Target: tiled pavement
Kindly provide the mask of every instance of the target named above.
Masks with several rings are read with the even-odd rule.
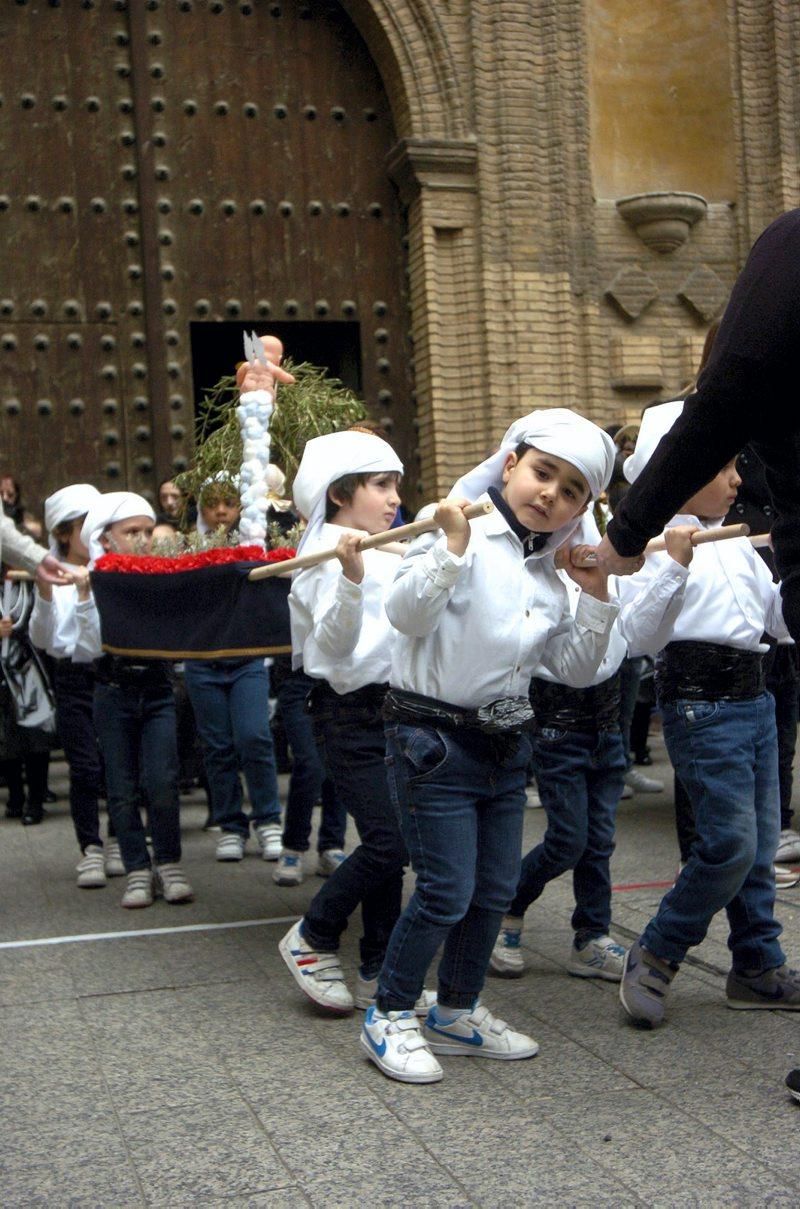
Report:
[[[540,1040],[540,1056],[519,1064],[446,1060],[445,1081],[431,1087],[408,1087],[387,1080],[359,1053],[357,1019],[324,1019],[302,1000],[276,952],[286,922],[130,937],[132,931],[295,917],[320,883],[310,875],[301,888],[279,889],[271,881],[272,867],[251,854],[241,865],[217,865],[199,801],[184,798],[185,864],[198,896],[191,906],[123,912],[120,880],[99,891],[78,891],[74,884],[75,845],[63,797],[40,828],[0,822],[0,942],[113,932],[113,938],[0,949],[0,1204],[4,1206],[306,1206],[657,1206],[797,1206],[800,1201],[800,1109],[782,1089],[785,1072],[800,1061],[800,1018],[787,1013],[730,1012],[724,1002],[725,932],[723,919],[674,984],[669,1024],[657,1033],[641,1033],[624,1023],[614,987],[567,977],[571,884],[563,877],[529,913],[524,940],[529,973],[520,981],[491,980],[483,997],[493,1010]],[[677,863],[669,793],[622,803],[613,873],[618,889],[613,910],[618,937],[626,941],[640,930],[662,891],[646,884],[669,880]],[[787,951],[800,960],[800,887],[780,894]],[[542,811],[526,812],[527,844],[542,834]],[[347,969],[354,971],[356,924],[344,938]]]

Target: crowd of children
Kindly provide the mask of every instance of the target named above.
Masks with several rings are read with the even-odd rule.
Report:
[[[392,447],[375,432],[349,430],[308,441],[292,488],[305,556],[335,549],[336,557],[294,572],[289,600],[293,657],[272,669],[294,765],[286,818],[281,818],[270,716],[270,668],[262,657],[187,660],[182,672],[201,742],[218,861],[241,861],[251,829],[280,886],[300,885],[315,801],[324,801],[317,868],[327,879],[278,947],[297,986],[324,1012],[364,1011],[361,1050],[387,1077],[427,1084],[443,1078],[442,1056],[531,1059],[538,1043],[493,1014],[483,997],[486,975],[522,976],[524,918],[550,881],[571,870],[575,900],[569,973],[618,983],[622,1007],[634,1023],[651,1028],[663,1022],[671,981],[718,911],[727,911],[732,965],[725,992],[730,1008],[800,1010],[800,976],[786,961],[775,916],[775,860],[800,861],[800,836],[791,828],[785,767],[780,781],[774,698],[765,685],[765,634],[786,645],[779,588],[746,538],[695,545],[695,534],[719,525],[735,504],[740,478],[734,461],[691,497],[666,528],[664,552],[642,558],[637,573],[612,581],[591,559],[614,471],[634,482],[682,411],[682,400],[649,408],[616,445],[602,428],[566,408],[535,410],[511,424],[495,453],[462,477],[432,510],[431,528],[398,550],[361,550],[361,540],[392,528],[400,503],[403,467]],[[194,894],[181,864],[175,683],[171,664],[104,653],[89,569],[103,552],[148,552],[156,527],[177,525],[180,494],[163,484],[158,516],[144,497],[74,483],[47,499],[44,524],[66,577],[58,587],[39,583],[31,609],[5,613],[0,634],[26,638],[50,660],[56,727],[70,771],[70,807],[80,852],[77,885],[89,889],[123,874],[125,908],[191,901]],[[612,936],[610,872],[617,804],[631,780],[630,737],[621,721],[621,680],[634,659],[652,659],[666,748],[691,814],[692,830],[675,883],[628,951]],[[197,499],[198,530],[236,530],[240,505],[233,482],[213,479]],[[522,857],[522,823],[530,774],[534,775],[548,824],[540,844]],[[359,907],[361,935],[357,984],[349,988],[338,954],[342,935]],[[38,822],[43,790],[33,766],[24,821]],[[270,366],[252,365],[241,389],[273,388]],[[359,843],[347,856],[344,849],[345,809],[355,824]],[[108,834],[101,835],[101,798],[107,798]],[[21,805],[9,779],[9,815]],[[251,813],[245,813],[240,774],[245,777]],[[470,521],[464,510],[475,503],[484,509]]]

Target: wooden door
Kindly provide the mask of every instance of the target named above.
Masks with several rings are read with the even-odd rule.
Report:
[[[147,493],[190,459],[195,397],[235,360],[241,346],[240,329],[278,324],[295,359],[332,360],[359,386],[374,415],[387,418],[401,456],[411,459],[414,443],[408,361],[403,224],[398,201],[386,174],[385,160],[395,138],[385,93],[367,48],[339,6],[326,0],[239,3],[235,0],[89,0],[56,6],[47,0],[0,8],[2,182],[0,197],[0,465],[20,475],[30,502],[65,483],[86,478],[105,490],[126,486]]]

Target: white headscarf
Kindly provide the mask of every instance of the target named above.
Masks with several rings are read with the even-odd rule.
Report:
[[[623,473],[628,483],[633,483],[648,463],[659,443],[682,413],[684,405],[684,400],[676,400],[648,408],[644,411],[634,451],[623,463]]]
[[[482,463],[459,479],[449,494],[475,501],[491,487],[503,491],[502,473],[508,455],[523,443],[568,462],[582,474],[588,485],[591,498],[597,498],[607,486],[613,471],[616,449],[610,436],[596,424],[575,412],[562,408],[536,410],[515,421],[503,436],[499,449]],[[549,536],[546,548],[555,549],[573,533],[580,523],[580,517],[576,517]]]
[[[293,486],[294,503],[301,516],[307,519],[307,527],[298,546],[298,552],[318,534],[324,523],[328,488],[337,480],[350,474],[395,472],[403,474],[403,464],[389,444],[376,435],[361,432],[343,431],[312,438],[306,443]]]
[[[50,551],[55,554],[59,553],[58,543],[52,533],[59,525],[87,514],[94,503],[100,496],[100,492],[92,485],[85,483],[77,483],[65,487],[53,493],[45,500],[44,507],[45,526],[50,536]]]
[[[106,552],[99,539],[105,529],[111,524],[138,516],[146,516],[155,523],[155,514],[149,502],[143,496],[130,492],[113,492],[100,495],[90,507],[81,531],[81,539],[89,552],[91,565]]]
[[[266,479],[267,489],[267,497],[269,508],[277,512],[285,512],[292,510],[292,501],[286,498],[286,476],[282,469],[275,464],[269,463],[267,467]]]

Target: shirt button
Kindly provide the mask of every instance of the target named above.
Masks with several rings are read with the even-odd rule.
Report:
[[[521,665],[517,665],[515,670],[517,674],[518,673],[521,671]]]
[[[525,617],[528,618],[530,617],[530,609],[526,609],[525,612]]]

